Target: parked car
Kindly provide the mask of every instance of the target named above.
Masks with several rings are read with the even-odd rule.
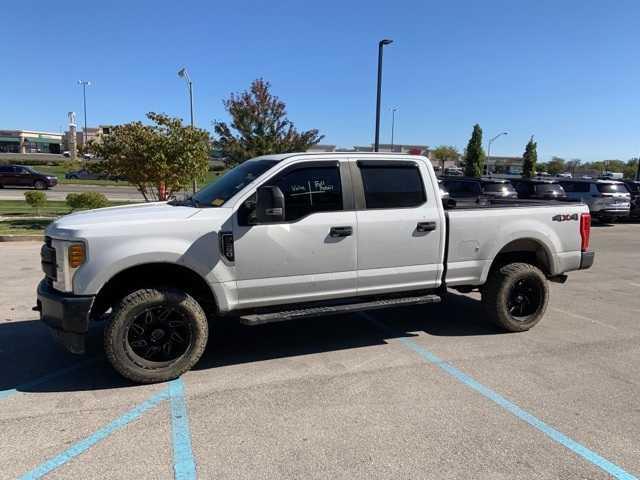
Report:
[[[36,311],[65,347],[74,353],[83,353],[90,322],[107,319],[103,340],[107,358],[120,374],[140,384],[174,379],[193,367],[204,353],[211,326],[222,317],[232,317],[247,325],[397,306],[438,303],[450,288],[468,292],[479,288],[486,315],[507,331],[527,331],[542,319],[548,303],[548,281],[565,282],[567,272],[591,267],[595,254],[589,250],[590,215],[585,204],[550,205],[545,202],[523,200],[484,207],[445,210],[431,162],[423,156],[365,153],[331,154],[273,154],[244,162],[188,199],[86,211],[63,217],[49,225],[40,255],[45,277],[38,286]]]
[[[636,218],[640,218],[640,180],[625,180],[624,182],[630,192],[631,199],[630,206],[630,216]]]
[[[508,179],[488,177],[484,177],[480,179],[483,194],[493,198],[518,198],[518,195],[510,180]]]
[[[631,198],[629,191],[623,182],[610,180],[581,179],[563,180],[559,180],[566,193],[568,199],[576,201],[581,201],[588,205],[592,216],[593,217],[603,222],[610,222],[620,217],[625,217],[629,215]]]
[[[443,185],[449,193],[450,198],[455,199],[462,199],[466,200],[475,199],[483,195],[481,182],[476,178],[467,177],[454,175],[455,176],[444,176],[440,179]]]
[[[14,165],[0,165],[0,188],[5,186],[32,187],[39,190],[44,190],[57,185],[57,177],[41,173],[28,166]]]
[[[562,186],[557,180],[536,178],[531,179],[523,178],[518,179],[511,179],[511,182],[517,192],[518,198],[529,199],[550,199],[563,200],[567,198],[567,196]]]
[[[79,169],[81,170],[71,171],[65,173],[65,179],[78,179],[89,180],[102,179],[106,177],[102,174],[96,173],[91,171],[87,169]]]
[[[458,167],[449,167],[444,169],[444,175],[449,176],[463,176],[464,172],[462,168]]]

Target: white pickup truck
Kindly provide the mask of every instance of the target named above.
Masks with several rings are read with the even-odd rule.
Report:
[[[525,331],[541,320],[548,302],[548,281],[564,282],[568,271],[590,268],[595,254],[589,250],[590,216],[585,204],[516,200],[461,206],[443,202],[431,161],[421,156],[373,153],[303,154],[266,155],[243,163],[187,200],[122,206],[77,213],[63,217],[49,226],[41,253],[45,277],[38,287],[36,310],[70,352],[83,353],[90,322],[105,320],[104,345],[108,358],[118,372],[136,382],[158,382],[177,377],[195,365],[206,347],[210,323],[223,316],[234,316],[246,325],[401,305],[439,302],[450,288],[465,292],[480,290],[487,316],[508,331]]]

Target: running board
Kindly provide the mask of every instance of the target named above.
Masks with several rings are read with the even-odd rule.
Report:
[[[433,303],[439,303],[441,300],[441,296],[431,294],[429,295],[395,298],[329,306],[320,306],[281,311],[250,314],[239,317],[241,323],[247,325],[254,325],[291,320],[295,319],[338,314],[350,313],[360,311],[395,307],[402,306]]]

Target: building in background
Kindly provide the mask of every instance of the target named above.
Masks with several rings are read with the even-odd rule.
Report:
[[[99,142],[104,135],[108,135],[113,127],[109,125],[101,125],[97,127],[88,127],[86,130],[86,142],[88,143],[92,141]],[[85,144],[85,138],[84,131],[80,130],[76,130],[76,143],[79,148],[83,148]],[[69,138],[70,132],[66,131],[63,136],[63,150],[69,150]]]
[[[522,157],[491,156],[486,159],[485,166],[485,174],[518,175],[522,174],[523,161]]]
[[[62,153],[63,135],[59,133],[29,130],[0,130],[0,153],[19,153],[23,154],[30,153],[39,153],[58,154]]]

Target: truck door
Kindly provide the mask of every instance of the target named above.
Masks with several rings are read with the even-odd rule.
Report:
[[[430,180],[426,166],[419,161],[379,160],[361,160],[353,164],[354,189],[356,193],[358,230],[358,294],[366,294],[435,288],[439,285],[442,268],[444,244],[441,200],[433,188],[425,189],[425,182]],[[363,200],[364,205],[358,205]]]
[[[346,163],[341,168],[340,161],[301,161],[274,175],[264,184],[278,186],[285,195],[285,222],[275,224],[251,225],[251,198],[239,209],[234,221],[236,279],[239,307],[243,308],[270,304],[302,302],[354,295],[356,291],[356,253],[357,227],[349,172]]]

